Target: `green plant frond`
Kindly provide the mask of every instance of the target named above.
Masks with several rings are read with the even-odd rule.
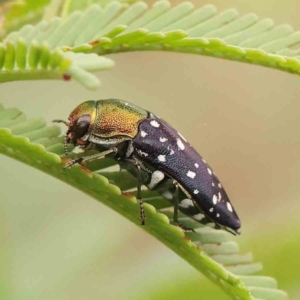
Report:
[[[110,68],[114,65],[114,62],[108,58],[99,56],[93,53],[88,54],[84,53],[63,52],[59,49],[52,49],[45,43],[41,44],[35,40],[29,41],[26,39],[18,39],[13,42],[8,41],[0,45],[0,82],[36,79],[58,79],[69,80],[73,78],[82,84],[87,88],[92,89],[98,88],[100,83],[99,79],[89,72],[93,72]]]
[[[21,27],[26,24],[35,24],[41,20],[50,20],[52,17],[61,16],[65,18],[71,13],[78,10],[83,10],[94,4],[97,4],[103,7],[116,0],[12,0],[0,5],[0,14],[2,14],[4,20],[3,23],[3,30],[0,34],[0,37],[4,37],[8,33],[14,30],[17,30]],[[125,6],[133,3],[139,0],[120,0],[119,2]]]
[[[5,13],[4,16],[5,20],[3,25],[5,30],[4,34],[18,29],[22,26],[27,23],[35,23],[39,21],[42,17],[44,8],[50,3],[50,0],[38,0],[40,1],[32,0],[19,0],[15,1],[10,1],[2,6]]]
[[[105,7],[112,2],[116,0],[66,0],[64,3],[64,10],[67,12],[63,14],[65,15],[65,16],[75,11],[79,10],[83,10],[89,7],[94,4],[97,4],[101,6],[101,7]],[[124,5],[125,8],[128,4],[132,4],[139,1],[140,0],[117,0],[119,2]]]
[[[61,11],[62,11],[63,3],[67,2],[64,0],[50,0],[50,2],[45,8],[43,12],[42,20],[47,21],[52,21],[50,20],[58,16],[62,16]]]
[[[168,217],[172,217],[170,202],[161,197],[158,193],[147,190],[142,192],[147,218],[147,225],[142,228],[150,233],[218,285],[234,299],[248,300],[252,299],[277,300],[285,300],[289,298],[286,293],[277,289],[277,283],[275,279],[264,276],[253,275],[261,270],[263,266],[259,263],[254,263],[251,253],[241,254],[237,243],[231,235],[223,231],[204,226],[180,214],[179,219],[184,225],[194,228],[197,233],[185,233],[177,227],[171,225]],[[104,168],[116,163],[111,160],[100,160],[89,164],[85,167],[74,167],[69,170],[63,171],[62,167],[66,160],[60,157],[64,155],[63,137],[60,137],[60,129],[57,125],[47,126],[43,119],[27,120],[24,114],[15,108],[5,109],[0,105],[0,153],[18,160],[40,170],[77,188],[106,205],[136,224],[140,227],[139,212],[139,205],[134,196],[135,192],[121,192],[120,188],[125,191],[136,187],[136,180],[126,172],[105,172]],[[74,157],[74,153],[69,156]]]
[[[287,24],[276,26],[271,19],[260,19],[253,13],[241,16],[234,8],[219,13],[213,5],[207,5],[196,9],[192,3],[184,2],[172,7],[169,2],[164,0],[155,3],[150,9],[145,2],[138,2],[131,5],[124,5],[119,2],[111,2],[103,8],[95,3],[83,12],[76,11],[63,20],[59,19],[43,25],[39,24],[29,30],[38,32],[38,41],[48,41],[51,48],[67,46],[73,51],[92,52],[102,55],[121,52],[150,50],[157,51],[168,51],[184,53],[190,53],[227,59],[269,67],[292,73],[300,73],[300,50],[293,47],[300,43],[300,32],[294,32],[292,27]],[[19,31],[7,36],[6,41],[12,41],[23,36],[24,27]],[[36,37],[31,36],[31,41]]]
[[[113,2],[110,0],[67,0],[66,2],[65,0],[64,7],[65,12],[64,15],[66,16],[75,11],[78,11],[83,10],[90,6],[94,4],[97,4],[103,7],[107,6],[110,2]]]

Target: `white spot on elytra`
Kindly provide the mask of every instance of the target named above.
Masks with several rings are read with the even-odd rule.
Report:
[[[197,163],[194,164],[196,168],[199,168],[199,164]]]
[[[196,173],[189,170],[186,175],[191,178],[194,179],[196,175]]]
[[[219,219],[220,215],[218,212],[216,216],[217,217],[218,217]]]
[[[226,204],[227,205],[227,209],[231,212],[233,212],[233,210],[231,205],[228,201]]]
[[[174,153],[173,149],[170,150],[170,155],[173,155]]]
[[[214,208],[213,207],[208,210],[211,212],[213,212]]]
[[[152,126],[157,128],[161,126],[160,125],[156,120],[153,120],[150,122],[151,126]]]
[[[221,183],[218,183],[218,187],[221,188],[222,188],[222,187]]]
[[[180,137],[186,142],[187,142],[187,141],[183,135],[179,132],[177,132]]]
[[[222,196],[221,195],[220,191],[218,194],[218,201],[221,201]]]
[[[216,195],[214,195],[212,200],[214,205],[216,205],[218,201],[218,199]]]
[[[169,139],[162,137],[161,136],[159,140],[161,140],[159,141],[163,143],[167,141]]]
[[[214,182],[212,182],[212,186],[215,186]]]
[[[144,131],[141,131],[141,135],[143,138],[147,136],[149,134]]]
[[[199,194],[199,192],[196,188],[193,192],[195,194]]]
[[[184,150],[185,148],[185,147],[182,141],[180,141],[182,140],[178,138],[177,140],[177,144],[180,150]]]
[[[166,156],[164,155],[159,155],[158,158],[159,161],[164,162],[166,161]]]
[[[211,175],[212,175],[212,172],[210,168],[207,168],[208,173]]]

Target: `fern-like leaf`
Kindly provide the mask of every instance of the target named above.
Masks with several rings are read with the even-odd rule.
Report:
[[[288,298],[286,293],[277,289],[277,284],[274,278],[252,275],[261,271],[262,267],[261,263],[253,263],[251,253],[240,254],[238,245],[227,232],[204,227],[190,219],[180,215],[180,220],[184,225],[195,228],[196,233],[188,233],[184,234],[182,230],[169,224],[169,219],[165,216],[171,216],[170,203],[155,192],[144,191],[143,197],[147,216],[147,226],[142,227],[222,288],[234,299],[251,300],[249,299],[284,300]],[[83,167],[75,167],[70,170],[62,171],[63,162],[61,157],[64,152],[63,137],[59,137],[60,131],[57,125],[47,126],[44,120],[40,119],[32,120],[26,120],[26,116],[17,109],[4,109],[0,107],[0,153],[21,161],[61,180],[81,190],[92,197],[100,201],[136,224],[140,225],[139,214],[139,206],[134,196],[128,193],[122,193],[118,187],[111,183],[117,184],[123,191],[136,187],[136,180],[126,172],[111,173],[100,171],[108,166],[115,163],[110,160],[104,160],[89,164],[87,169]]]
[[[40,1],[32,0],[22,0],[16,1],[8,1],[2,5],[2,10],[4,11],[3,18],[4,19],[3,26],[3,31],[2,35],[18,29],[24,25],[30,23],[36,23],[42,19],[43,13],[45,7],[49,4],[50,0],[38,0]]]
[[[0,82],[37,79],[60,79],[69,80],[73,78],[81,83],[87,88],[92,89],[96,89],[100,83],[97,77],[89,73],[109,68],[113,66],[114,62],[107,58],[98,56],[92,53],[88,54],[82,53],[64,52],[59,49],[50,49],[46,43],[42,44],[36,41],[29,41],[25,39],[19,39],[15,41],[6,41],[5,44],[0,45]]]
[[[163,0],[155,3],[150,9],[145,2],[138,2],[131,5],[125,5],[119,2],[112,1],[105,7],[95,4],[84,11],[76,11],[64,18],[54,18],[51,22],[42,21],[34,26],[28,25],[8,35],[0,47],[4,49],[18,47],[22,40],[26,40],[27,45],[47,45],[51,51],[58,49],[65,52],[80,52],[89,54],[93,52],[99,55],[131,51],[168,51],[209,56],[248,63],[269,67],[296,74],[300,74],[300,50],[294,47],[300,42],[300,32],[294,32],[292,27],[288,25],[275,26],[271,19],[260,19],[253,13],[241,16],[234,8],[218,13],[216,8],[210,4],[196,10],[191,2],[184,2],[176,6],[172,7],[168,1]],[[14,64],[13,57],[8,54],[7,59],[9,65]],[[73,77],[83,78],[79,71],[72,73]],[[71,5],[81,5],[79,1],[66,1]],[[7,79],[0,71],[3,80],[11,80],[8,75]],[[99,1],[106,5],[106,1]],[[67,11],[72,11],[72,6]],[[90,81],[91,77],[84,82]],[[27,79],[25,75],[22,79]]]

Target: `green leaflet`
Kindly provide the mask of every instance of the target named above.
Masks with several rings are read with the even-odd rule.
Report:
[[[114,65],[113,61],[107,58],[99,56],[93,53],[89,54],[82,53],[64,52],[59,49],[52,49],[45,43],[41,44],[35,40],[29,41],[22,39],[18,39],[13,41],[6,41],[4,45],[0,45],[0,82],[37,79],[58,79],[69,80],[73,78],[89,89],[97,89],[100,83],[97,77],[89,73],[110,68]]]
[[[137,2],[131,5],[115,1],[84,1],[70,0],[64,2],[62,9],[63,18],[56,17],[48,22],[44,20],[36,25],[26,25],[19,30],[8,35],[0,46],[0,66],[10,71],[16,65],[23,70],[27,61],[30,68],[27,73],[17,73],[7,74],[3,68],[0,74],[1,81],[49,78],[59,78],[59,74],[35,74],[38,69],[38,61],[42,60],[41,65],[45,70],[49,53],[56,49],[65,52],[81,52],[90,55],[89,62],[97,64],[96,56],[92,56],[91,52],[101,55],[131,51],[165,51],[198,54],[264,66],[292,73],[300,74],[300,51],[293,46],[300,43],[300,32],[294,32],[292,27],[288,25],[282,25],[276,26],[271,19],[260,19],[252,13],[241,16],[234,8],[219,13],[213,5],[207,5],[196,9],[191,2],[183,2],[174,7],[166,0],[156,2],[151,8],[144,2]],[[95,88],[99,86],[99,82],[95,76],[83,71],[84,68],[77,68],[76,61],[69,67],[73,77],[89,88]],[[82,8],[89,7],[83,11],[73,10]],[[26,55],[26,48],[30,55],[30,60]],[[99,66],[98,70],[107,68]],[[49,6],[50,11],[54,1]],[[110,62],[109,67],[114,63]],[[44,52],[39,49],[43,48]]]
[[[274,279],[264,276],[252,275],[262,270],[261,263],[252,263],[252,253],[240,254],[238,246],[233,237],[224,231],[217,231],[208,227],[204,227],[190,219],[180,214],[180,221],[186,225],[196,229],[196,233],[184,233],[177,227],[170,225],[167,216],[171,216],[169,209],[171,204],[155,192],[144,191],[143,196],[146,203],[145,208],[147,216],[147,226],[142,228],[154,236],[218,285],[234,299],[260,299],[285,300],[289,298],[286,293],[277,289],[277,284]],[[63,162],[59,155],[64,154],[63,138],[59,137],[60,131],[57,125],[47,126],[43,119],[29,120],[17,109],[3,109],[0,105],[0,153],[9,156],[34,167],[75,187],[105,204],[139,226],[140,222],[138,216],[139,206],[132,194],[122,194],[119,188],[111,183],[118,185],[123,190],[129,189],[136,186],[135,179],[125,172],[104,172],[100,170],[115,163],[112,161],[104,160],[89,164],[88,168],[98,172],[96,173],[80,167],[75,167],[70,170],[62,171]]]

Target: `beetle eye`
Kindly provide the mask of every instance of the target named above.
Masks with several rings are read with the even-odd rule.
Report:
[[[83,137],[88,131],[89,126],[91,121],[91,117],[89,114],[85,114],[78,118],[77,122],[74,125],[73,130],[72,130],[76,138],[77,139]]]

